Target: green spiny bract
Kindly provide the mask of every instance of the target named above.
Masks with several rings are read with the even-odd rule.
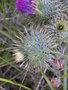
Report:
[[[21,32],[20,31],[20,36],[18,36],[16,37],[20,40],[15,41],[15,43],[13,49],[14,57],[16,62],[21,63],[20,66],[24,66],[24,64],[27,69],[27,67],[30,68],[38,68],[38,66],[45,67],[49,64],[47,63],[53,63],[52,57],[54,56],[50,53],[53,53],[53,50],[56,50],[57,42],[56,44],[56,39],[53,34],[49,31],[46,31],[45,28],[40,28],[40,31],[37,27],[36,29],[32,28],[33,29],[24,30],[26,31],[26,35],[25,35]]]

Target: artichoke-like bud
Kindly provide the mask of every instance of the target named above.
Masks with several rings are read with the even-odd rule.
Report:
[[[53,63],[52,57],[54,56],[50,53],[53,53],[54,50],[56,50],[57,42],[56,44],[56,39],[53,34],[49,31],[47,31],[46,32],[45,27],[41,28],[40,29],[38,28],[32,28],[27,30],[25,27],[25,32],[27,33],[23,34],[24,33],[19,31],[20,35],[16,37],[19,39],[15,40],[13,50],[15,61],[20,64],[21,68],[23,66],[25,66],[25,68],[38,68],[39,66],[44,67],[46,67],[48,64]]]
[[[60,7],[61,5],[56,2],[61,2],[59,0],[55,1],[56,0],[17,0],[16,2],[16,6],[17,10],[23,13],[24,16],[24,14],[29,16],[31,19],[33,23],[34,21],[37,25],[39,23],[43,23],[47,24],[50,20],[54,14],[58,13],[60,11]],[[57,6],[57,4],[58,4],[58,5]]]
[[[65,43],[68,37],[68,16],[65,14],[61,14],[61,13],[55,17],[54,16],[54,20],[52,20],[51,25],[49,27],[51,30],[51,32],[52,30],[58,40],[59,41],[63,42],[64,41]]]

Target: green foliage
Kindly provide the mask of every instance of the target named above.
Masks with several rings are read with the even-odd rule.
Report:
[[[21,88],[29,90],[34,89],[38,83],[36,83],[36,81],[38,82],[40,78],[40,72],[44,77],[47,83],[48,84],[43,86],[41,85],[40,85],[42,89],[42,87],[46,87],[46,89],[48,89],[55,90],[52,85],[50,79],[51,78],[55,76],[55,77],[59,77],[64,80],[62,80],[61,88],[62,88],[65,90],[67,90],[67,85],[68,71],[67,66],[68,68],[68,56],[67,58],[68,52],[68,1],[66,1],[62,0],[62,2],[58,0],[36,0],[39,1],[37,8],[38,8],[36,14],[32,15],[25,15],[18,12],[17,11],[15,5],[16,0],[0,0],[0,14],[2,17],[0,16],[0,82],[1,80],[0,85],[6,88],[6,90],[8,86],[9,88],[13,86],[14,86],[14,90],[21,90]],[[60,44],[65,41],[66,49],[65,55],[61,54],[63,53],[58,50],[57,49],[57,44]],[[58,70],[56,66],[56,59],[59,61],[60,58],[64,58],[64,66],[60,69],[62,70]],[[30,88],[33,84],[30,84],[29,86],[25,83],[30,83],[31,81],[35,84],[34,85],[33,88],[30,89]],[[49,67],[47,71],[45,75],[43,71],[45,67],[47,67],[48,65]],[[41,66],[40,71],[38,71],[39,68],[37,67]],[[62,45],[58,48],[62,49]],[[30,75],[32,78],[32,79],[28,76]],[[51,73],[53,73],[52,77],[51,74]],[[62,72],[64,72],[64,76],[63,74]],[[60,61],[59,65],[61,63]],[[58,90],[60,90],[59,87]],[[37,78],[38,75],[38,80]],[[28,80],[29,82],[26,81]],[[33,27],[32,25],[33,23]],[[50,71],[50,75],[49,73]],[[18,89],[17,87],[18,85]],[[8,83],[10,84],[7,84]],[[22,84],[19,84],[20,83]]]
[[[40,67],[40,70],[45,79],[49,86],[50,86],[51,90],[55,90],[55,89],[52,85],[50,81],[46,75],[44,73]]]
[[[26,89],[27,90],[31,90],[31,89],[21,84],[13,82],[13,81],[2,78],[0,78],[0,81],[8,83],[21,87]]]

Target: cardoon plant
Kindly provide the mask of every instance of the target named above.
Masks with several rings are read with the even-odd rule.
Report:
[[[23,13],[23,14],[27,14],[31,17],[32,21],[36,23],[37,24],[40,22],[45,23],[43,22],[47,23],[48,23],[48,22],[52,17],[52,16],[60,11],[61,11],[60,8],[60,7],[62,3],[60,4],[56,3],[61,1],[56,0],[58,1],[50,0],[16,0],[16,6],[17,10]]]
[[[14,57],[16,62],[20,64],[21,68],[23,66],[30,68],[38,68],[39,66],[44,67],[45,67],[49,64],[48,63],[52,64],[54,63],[52,57],[53,57],[52,52],[53,54],[53,50],[56,50],[56,44],[57,46],[56,39],[53,34],[49,31],[46,31],[45,28],[40,28],[40,30],[37,28],[34,29],[33,27],[32,29],[28,29],[28,30],[25,29],[26,34],[25,35],[21,32],[20,31],[20,36],[17,36],[17,38],[19,39],[15,40],[13,48]]]

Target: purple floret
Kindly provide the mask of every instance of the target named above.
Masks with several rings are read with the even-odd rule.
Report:
[[[36,13],[35,7],[32,3],[32,1],[36,1],[34,0],[16,0],[16,6],[17,10],[23,13],[31,14],[35,14],[35,11]]]

